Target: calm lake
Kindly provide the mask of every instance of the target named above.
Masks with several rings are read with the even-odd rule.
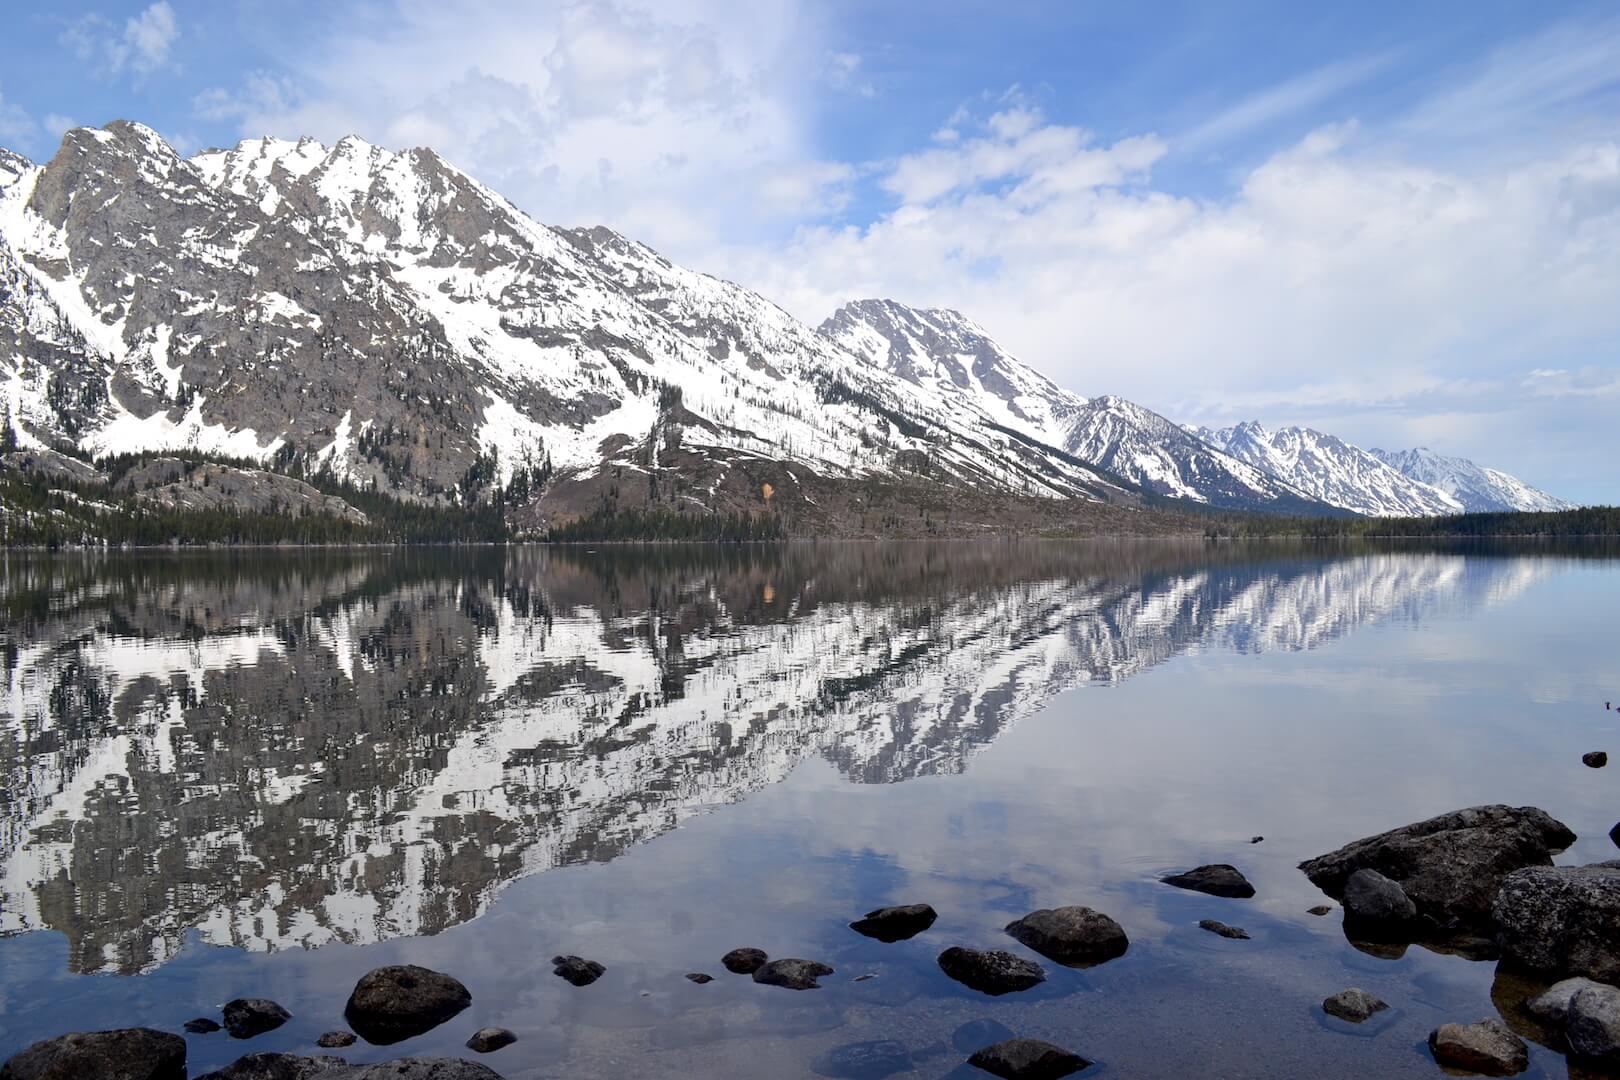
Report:
[[[66,1030],[145,1025],[172,1031],[234,997],[273,997],[294,1014],[284,1027],[244,1043],[220,1034],[187,1036],[193,1075],[254,1050],[316,1051],[360,974],[381,964],[418,963],[456,975],[474,994],[470,1010],[402,1045],[334,1051],[357,1062],[420,1054],[475,1057],[509,1077],[969,1077],[966,1054],[1011,1032],[1051,1040],[1098,1062],[1082,1077],[1438,1077],[1424,1040],[1439,1022],[1477,1020],[1511,1004],[1492,964],[1432,951],[1358,950],[1296,864],[1359,837],[1471,804],[1542,806],[1581,836],[1560,864],[1614,859],[1620,768],[1586,769],[1583,751],[1619,751],[1620,597],[1620,551],[1612,547],[1025,543],[26,555],[0,555],[0,1056]],[[1083,972],[1043,961],[1049,980],[1024,993],[988,998],[946,978],[934,958],[950,944],[1028,952],[1001,929],[1033,908],[1084,903],[1117,918],[1131,937],[1125,956]],[[718,958],[739,945],[833,965],[817,991],[790,992],[726,973]],[[846,926],[870,908],[931,903],[940,919],[918,938],[884,945]],[[1236,864],[1258,889],[1252,900],[1220,899],[1161,885],[1163,874],[1220,861]],[[1356,985],[1393,1006],[1359,1028],[1323,1015],[1322,998]],[[580,989],[551,974],[559,952],[603,962],[607,975]],[[520,1041],[485,1058],[462,1048],[474,1029],[508,1026]],[[1530,1077],[1565,1077],[1564,1058],[1533,1044]],[[902,1044],[880,1068],[844,1049],[874,1039]],[[1206,917],[1246,928],[1252,940],[1228,940],[1197,928]]]

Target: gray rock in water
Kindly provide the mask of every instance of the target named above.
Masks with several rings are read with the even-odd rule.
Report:
[[[497,1027],[486,1027],[475,1032],[465,1044],[468,1048],[480,1053],[488,1053],[496,1051],[517,1041],[517,1036],[508,1029]]]
[[[766,963],[751,974],[754,982],[796,990],[819,989],[818,977],[836,973],[832,967],[818,962],[795,958],[786,958]]]
[[[0,1066],[0,1080],[144,1080],[186,1080],[186,1045],[184,1039],[176,1035],[145,1028],[130,1028],[92,1032],[74,1032],[37,1042],[14,1054]]]
[[[721,958],[722,965],[729,971],[738,974],[752,974],[765,964],[768,958],[764,951],[756,948],[745,947],[732,950]]]
[[[185,1031],[192,1034],[207,1034],[219,1031],[223,1027],[220,1023],[210,1018],[200,1017],[185,1022],[182,1026]]]
[[[1584,975],[1605,982],[1620,982],[1620,881],[1620,861],[1577,867],[1538,867],[1523,869],[1507,875],[1494,899],[1492,911],[1505,964],[1552,976]]]
[[[260,1053],[243,1057],[223,1069],[205,1075],[196,1080],[501,1080],[500,1075],[482,1064],[456,1059],[434,1058],[408,1058],[371,1064],[352,1064],[335,1057],[308,1057],[277,1053]]]
[[[1388,1008],[1387,1004],[1373,995],[1358,988],[1350,988],[1333,995],[1323,1001],[1323,1010],[1328,1014],[1353,1023],[1362,1023],[1373,1015]]]
[[[554,973],[576,987],[582,987],[592,984],[603,975],[606,969],[602,964],[573,955],[553,956]]]
[[[1459,810],[1356,841],[1330,853],[1302,862],[1300,866],[1314,884],[1336,899],[1342,899],[1347,882],[1358,869],[1374,870],[1400,885],[1419,912],[1443,924],[1454,921],[1478,925],[1488,923],[1492,899],[1503,879],[1512,871],[1528,866],[1551,866],[1551,856],[1574,842],[1573,832],[1538,808],[1491,805]]]
[[[937,912],[928,904],[916,904],[881,908],[869,912],[859,920],[849,924],[851,928],[864,935],[886,943],[892,943],[911,938],[931,927],[937,918]]]
[[[339,1030],[324,1032],[316,1040],[316,1045],[322,1048],[343,1048],[353,1045],[357,1040],[357,1036],[351,1032]]]
[[[1578,1057],[1609,1065],[1620,1065],[1620,988],[1603,984],[1594,983],[1578,990],[1569,1002],[1566,1020],[1566,1034],[1572,1053]]]
[[[897,1073],[911,1071],[914,1066],[911,1054],[903,1044],[893,1040],[877,1040],[849,1044],[832,1049],[813,1060],[810,1069],[818,1075],[846,1080],[877,1080]]]
[[[1197,923],[1200,928],[1228,939],[1241,940],[1249,940],[1250,936],[1244,929],[1226,924],[1217,920],[1205,919]]]
[[[1058,963],[1071,967],[1092,967],[1122,955],[1128,950],[1128,938],[1122,927],[1109,916],[1084,906],[1067,906],[1054,909],[1040,909],[1008,924],[1005,931],[1022,944]]]
[[[1363,868],[1353,873],[1346,882],[1342,896],[1347,932],[1380,936],[1408,934],[1417,915],[1417,907],[1400,885],[1377,871]]]
[[[1046,980],[1044,970],[1036,963],[1006,951],[996,950],[978,950],[959,947],[951,947],[942,952],[937,959],[940,968],[951,978],[987,995],[997,996],[1030,988]]]
[[[1527,999],[1523,1007],[1530,1015],[1552,1026],[1561,1028],[1566,1022],[1570,1001],[1581,989],[1605,985],[1584,977],[1574,977],[1557,982],[1543,992]]]
[[[451,976],[416,965],[396,965],[374,969],[358,981],[346,1005],[345,1016],[351,1026],[361,1037],[374,1044],[387,1045],[421,1034],[452,1018],[470,1005],[472,996],[465,986]]]
[[[1527,1045],[1498,1019],[1491,1017],[1472,1024],[1443,1024],[1430,1034],[1428,1042],[1435,1059],[1441,1064],[1489,1076],[1509,1076],[1525,1071],[1529,1063]]]
[[[697,972],[685,974],[686,979],[696,984],[702,985],[714,981],[712,976],[705,973]]]
[[[1056,1080],[1087,1068],[1091,1063],[1078,1055],[1047,1042],[1028,1038],[1012,1038],[978,1050],[969,1057],[968,1064],[1007,1080]]]
[[[1212,864],[1198,867],[1186,872],[1167,876],[1161,879],[1166,884],[1211,895],[1230,898],[1249,898],[1255,895],[1255,890],[1242,873],[1229,864]]]
[[[1319,917],[1329,915],[1334,908],[1330,905],[1317,905],[1307,909],[1307,913],[1311,915]]]
[[[280,1027],[292,1016],[284,1007],[269,999],[234,999],[226,1004],[222,1010],[224,1027],[233,1038],[248,1039]]]
[[[1608,756],[1606,752],[1602,751],[1594,751],[1583,754],[1582,761],[1588,767],[1596,769],[1605,767],[1608,762]]]

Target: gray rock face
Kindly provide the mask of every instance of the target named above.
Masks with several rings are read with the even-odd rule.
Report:
[[[186,1080],[186,1043],[180,1036],[144,1028],[132,1028],[92,1032],[74,1032],[35,1043],[13,1055],[0,1068],[0,1080],[150,1080]]]
[[[1255,895],[1255,889],[1236,868],[1228,864],[1212,864],[1198,867],[1187,872],[1171,875],[1160,879],[1165,883],[1181,888],[1227,898],[1249,898]]]
[[[942,952],[937,959],[940,968],[951,978],[991,997],[1028,989],[1046,980],[1044,971],[1038,964],[1009,952],[998,950],[981,950],[953,947]]]
[[[1589,987],[1600,987],[1605,985],[1584,977],[1574,977],[1557,982],[1542,993],[1528,999],[1525,1003],[1525,1010],[1536,1018],[1556,1027],[1561,1027],[1566,1023],[1569,1006],[1572,999],[1578,992]]]
[[[1312,882],[1335,899],[1342,899],[1349,879],[1357,870],[1372,869],[1400,885],[1420,914],[1444,923],[1484,924],[1488,919],[1493,896],[1506,875],[1525,866],[1550,866],[1552,855],[1574,843],[1574,833],[1538,808],[1491,805],[1458,810],[1357,841],[1299,865]]]
[[[351,1064],[337,1057],[303,1057],[289,1054],[261,1053],[243,1057],[225,1068],[205,1075],[196,1080],[501,1080],[500,1075],[482,1064],[456,1059],[432,1058],[408,1058],[370,1064]]]
[[[1323,1001],[1323,1010],[1328,1014],[1353,1023],[1362,1023],[1373,1015],[1388,1008],[1387,1004],[1373,995],[1358,988],[1350,988],[1333,995]]]
[[[764,951],[756,948],[743,947],[730,951],[722,957],[722,965],[729,971],[736,974],[752,974],[767,962],[768,956]]]
[[[1014,939],[1055,962],[1072,967],[1091,967],[1122,955],[1128,950],[1128,938],[1122,927],[1109,916],[1084,906],[1067,906],[1055,909],[1040,909],[1008,924],[1005,929]]]
[[[937,912],[928,904],[916,904],[881,908],[869,912],[860,919],[849,924],[851,928],[868,937],[887,943],[906,940],[928,929],[937,920]]]
[[[1091,1063],[1078,1055],[1047,1042],[1026,1038],[1012,1038],[975,1051],[968,1059],[968,1064],[1007,1080],[1056,1080],[1087,1068]]]
[[[1226,924],[1217,920],[1205,919],[1199,922],[1198,927],[1222,937],[1235,940],[1249,940],[1250,936],[1244,929]]]
[[[1576,1056],[1609,1065],[1620,1065],[1620,989],[1605,984],[1594,984],[1581,988],[1571,999],[1567,1010],[1566,1033],[1571,1051]]]
[[[223,1009],[224,1026],[231,1036],[238,1039],[248,1039],[280,1027],[290,1018],[291,1014],[276,1002],[266,999],[234,999],[226,1004]]]
[[[576,987],[582,987],[592,984],[603,975],[606,969],[602,964],[572,955],[552,957],[554,968],[553,973]]]
[[[465,1045],[470,1049],[480,1053],[488,1053],[496,1051],[517,1041],[516,1035],[508,1029],[496,1027],[488,1027],[479,1030],[470,1037]]]
[[[1347,931],[1370,932],[1379,935],[1398,935],[1409,930],[1417,914],[1417,907],[1399,884],[1372,869],[1360,869],[1351,875],[1345,885],[1342,897]]]
[[[323,1048],[344,1048],[352,1045],[357,1041],[357,1037],[353,1032],[334,1030],[322,1034],[316,1040],[316,1045]]]
[[[1509,1076],[1525,1071],[1529,1065],[1527,1045],[1497,1018],[1487,1018],[1473,1024],[1443,1024],[1429,1035],[1429,1047],[1436,1060],[1442,1064],[1489,1076]]]
[[[95,483],[104,480],[102,474],[90,464],[49,449],[16,450],[0,456],[0,471],[30,473],[65,481],[83,483]]]
[[[358,981],[347,1003],[345,1015],[350,1025],[361,1037],[374,1044],[387,1045],[428,1031],[456,1015],[471,1004],[471,995],[465,986],[451,976],[415,965],[397,965],[374,969]]]
[[[914,1062],[905,1045],[894,1040],[875,1040],[848,1044],[830,1050],[812,1061],[810,1069],[818,1075],[846,1080],[873,1080],[914,1069]]]
[[[794,990],[819,989],[818,977],[834,974],[834,969],[826,964],[797,958],[785,958],[766,963],[752,973],[753,981],[765,985],[776,986]]]
[[[139,502],[171,510],[210,511],[262,514],[276,513],[297,516],[316,513],[362,525],[368,522],[366,515],[339,497],[324,494],[306,482],[268,471],[213,464],[182,463],[174,459],[159,459],[134,469],[119,481],[120,488],[134,492]]]
[[[1620,880],[1620,863],[1602,863],[1579,867],[1531,867],[1506,875],[1490,909],[1497,929],[1504,964],[1551,976],[1583,975],[1605,982],[1620,982]]]

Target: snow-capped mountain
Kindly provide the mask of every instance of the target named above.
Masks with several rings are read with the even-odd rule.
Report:
[[[22,599],[0,642],[0,935],[51,928],[65,935],[74,971],[149,971],[178,955],[186,936],[260,952],[433,933],[481,915],[509,882],[555,867],[611,859],[702,812],[744,799],[815,756],[831,761],[852,783],[883,783],[960,772],[972,754],[1065,688],[1126,680],[1188,650],[1274,651],[1312,648],[1371,623],[1502,601],[1557,564],[1429,554],[1266,559],[1163,545],[1143,553],[1058,545],[982,549],[801,548],[690,561],[510,549],[448,561],[411,553],[346,552],[315,561],[261,557],[188,578],[155,561],[123,568],[114,587],[77,564],[7,564],[0,585]]]
[[[550,462],[560,477],[686,474],[664,490],[699,505],[728,483],[759,498],[761,463],[791,463],[831,479],[915,477],[995,491],[1112,501],[1136,497],[1059,449],[1008,435],[995,408],[968,406],[863,362],[754,292],[684,268],[609,230],[545,227],[425,148],[393,153],[350,136],[335,145],[260,139],[182,159],[151,129],[124,121],[71,131],[43,167],[6,156],[0,183],[0,388],[25,447],[45,443],[94,452],[194,448],[293,467],[320,468],[406,496],[439,501],[508,478],[518,466]],[[798,474],[778,468],[769,480],[780,491]]]
[[[846,304],[820,326],[820,333],[871,364],[964,409],[982,409],[1004,427],[1049,444],[1154,493],[1217,507],[1319,512],[1324,508],[1264,471],[1217,451],[1158,414],[1116,396],[1086,398],[1061,388],[1012,356],[971,320],[952,310],[912,308],[890,300],[863,300]]]
[[[1458,501],[1467,512],[1517,511],[1555,511],[1571,509],[1576,505],[1533,487],[1506,473],[1479,465],[1467,459],[1442,455],[1423,446],[1412,450],[1390,452],[1375,448],[1369,452],[1405,476],[1439,489]]]
[[[1439,489],[1406,476],[1368,452],[1327,434],[1303,427],[1286,427],[1270,432],[1257,422],[1252,421],[1217,430],[1189,428],[1199,438],[1324,502],[1370,516],[1427,516],[1462,513],[1463,503]]]

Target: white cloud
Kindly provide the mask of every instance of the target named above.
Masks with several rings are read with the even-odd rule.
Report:
[[[0,91],[0,140],[22,141],[35,133],[36,125],[31,116],[20,106],[6,100],[4,93]]]
[[[101,15],[88,15],[74,22],[63,35],[64,42],[72,46],[81,61],[99,64],[103,76],[116,76],[128,71],[142,78],[168,66],[172,47],[179,35],[179,27],[173,8],[164,0],[159,0],[137,14],[126,19],[121,28]]]

